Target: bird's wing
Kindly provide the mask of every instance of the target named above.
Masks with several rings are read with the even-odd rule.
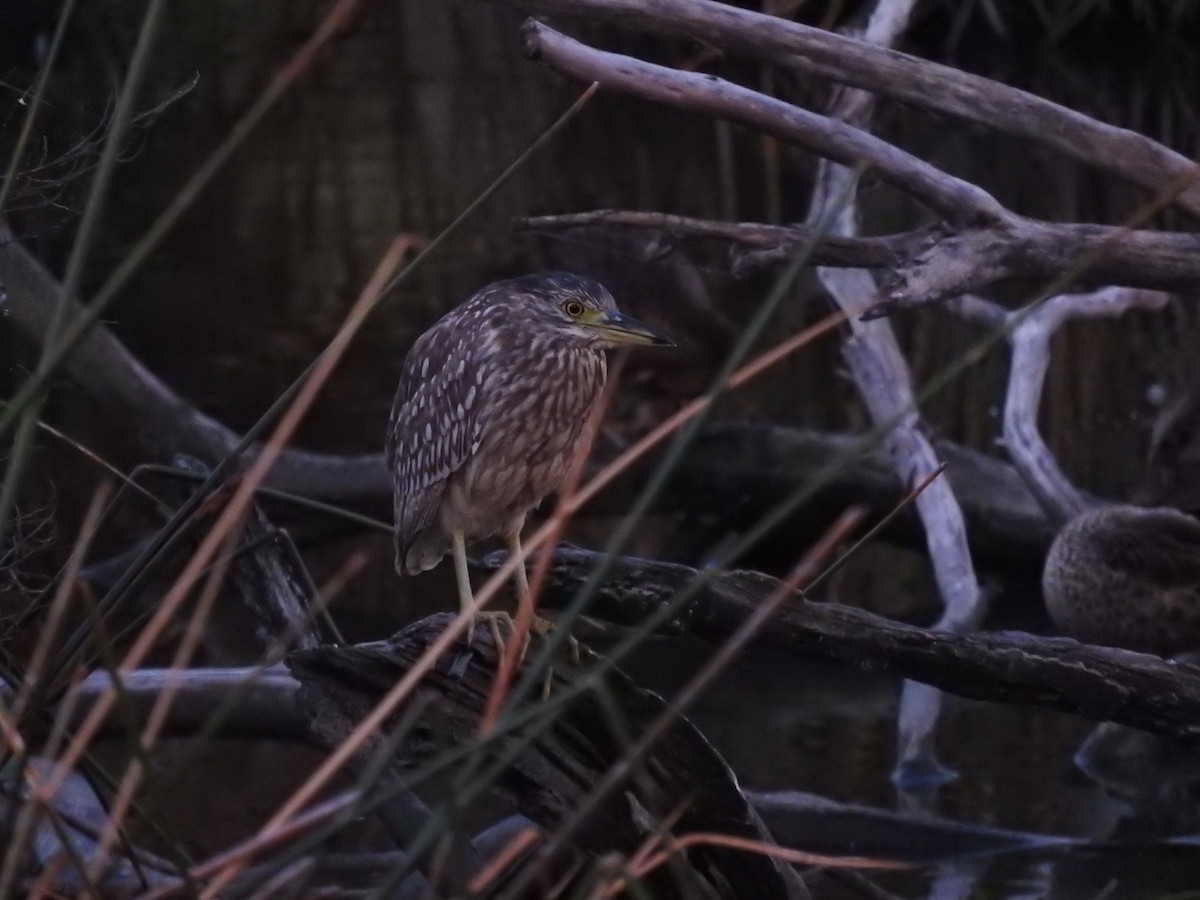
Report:
[[[1164,588],[1177,588],[1200,585],[1200,521],[1176,514],[1166,514],[1122,528],[1108,529],[1097,540],[1102,559],[1114,569],[1127,572],[1143,580]]]
[[[481,418],[477,413],[482,385],[482,370],[471,365],[469,348],[454,336],[454,329],[434,327],[416,340],[405,361],[390,418],[385,446],[386,458],[393,477],[395,509],[395,538],[400,561],[418,533],[433,523],[449,477],[462,466],[478,448],[481,437]]]

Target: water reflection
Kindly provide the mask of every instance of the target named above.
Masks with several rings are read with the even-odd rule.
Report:
[[[921,868],[905,873],[871,874],[872,880],[904,897],[1141,898],[1200,889],[1200,845],[1177,836],[1192,818],[1164,815],[1158,797],[1119,797],[1078,770],[1071,760],[1093,725],[1076,717],[1037,709],[994,705],[948,698],[939,733],[939,755],[961,776],[924,805],[903,802],[889,782],[899,681],[888,676],[804,662],[759,650],[730,669],[690,716],[732,765],[745,789],[760,792],[807,792],[848,806],[781,825],[765,800],[760,808],[782,842],[781,828],[806,829],[811,838],[802,849],[909,859]],[[691,639],[665,638],[652,641],[626,668],[633,677],[668,697],[712,654],[711,646]],[[815,897],[850,897],[844,885],[822,879],[813,883]],[[1178,809],[1200,808],[1186,791]]]

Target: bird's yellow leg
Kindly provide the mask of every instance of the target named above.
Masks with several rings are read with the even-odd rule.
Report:
[[[519,604],[533,604],[525,564],[525,559],[519,531],[515,531],[507,536],[507,540],[510,553],[518,562],[515,572],[515,577],[519,600]],[[550,622],[537,616],[536,611],[531,609],[532,617],[531,629],[536,631],[544,636],[553,626]],[[568,643],[572,660],[577,666],[581,661],[581,655],[578,642],[572,637],[568,635]],[[545,693],[549,693],[547,684]]]
[[[454,568],[460,603],[460,610],[466,611],[473,603],[474,598],[470,582],[466,553],[465,536],[458,532],[451,534],[451,544]],[[473,639],[474,623],[474,617],[472,616],[467,633],[467,644],[470,645]]]
[[[508,536],[509,556],[517,560],[517,568],[512,575],[517,583],[517,601],[518,607],[523,606],[534,600],[529,594],[529,574],[524,568],[524,551],[521,545],[521,532],[513,532]]]
[[[511,556],[515,558],[517,564],[514,573],[518,606],[519,610],[532,601],[531,597],[523,550],[520,539],[519,529],[506,535],[506,542]],[[528,649],[530,635],[526,634],[521,650],[519,661],[523,663]],[[531,608],[531,629],[537,625],[538,619]]]
[[[473,604],[474,598],[469,576],[467,561],[465,535],[455,532],[451,537],[452,552],[461,609],[465,611]],[[511,630],[514,624],[510,615],[504,611],[489,611],[478,614],[487,618],[497,651],[500,656],[504,655],[504,640],[499,627],[498,619],[506,620]],[[473,639],[475,619],[473,615],[467,631],[467,642],[469,646]]]

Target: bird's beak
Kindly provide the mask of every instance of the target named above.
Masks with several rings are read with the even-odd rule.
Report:
[[[602,332],[610,342],[623,344],[658,346],[676,346],[672,340],[660,332],[632,317],[617,311],[607,311],[599,314],[591,324],[592,327]]]

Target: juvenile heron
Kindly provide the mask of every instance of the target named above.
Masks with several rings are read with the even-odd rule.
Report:
[[[1053,543],[1043,571],[1043,591],[1047,609],[1056,624],[1069,635],[1083,641],[1166,655],[1200,649],[1200,520],[1174,509],[1113,505],[1085,512],[1066,524]]]
[[[607,375],[605,350],[627,345],[672,345],[670,339],[618,310],[609,291],[592,279],[556,272],[510,279],[487,286],[441,318],[415,341],[405,360],[390,419],[385,451],[394,486],[396,569],[402,574],[414,574],[436,567],[448,549],[452,552],[460,602],[464,608],[472,602],[465,542],[501,533],[519,561],[515,580],[520,598],[529,593],[520,536],[527,512],[564,482],[587,420],[600,397]]]

